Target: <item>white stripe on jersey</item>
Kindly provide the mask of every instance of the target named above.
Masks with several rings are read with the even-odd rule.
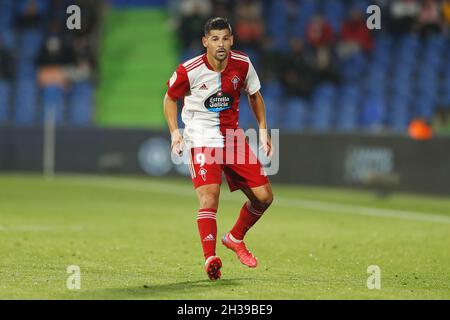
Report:
[[[245,59],[238,58],[234,56],[231,56],[231,59],[237,60],[245,62],[249,63],[248,62],[248,60],[243,60]]]
[[[190,66],[192,63],[197,62],[197,60],[201,59],[201,60],[203,59],[203,55],[199,55],[199,56],[193,58],[187,61],[182,64],[185,68]]]
[[[199,66],[204,63],[203,60],[199,60],[201,61],[192,64],[191,66],[187,67],[186,68],[186,72],[190,72],[191,71]]]
[[[248,56],[242,55],[235,52],[231,52],[231,56],[240,57],[238,58],[246,59],[247,61],[249,60]]]
[[[231,58],[238,60],[239,60],[249,63],[250,61],[248,57],[233,53],[231,54]]]

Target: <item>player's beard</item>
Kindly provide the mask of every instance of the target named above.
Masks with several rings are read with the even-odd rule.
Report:
[[[225,50],[224,48],[224,54],[220,54],[217,50],[215,54],[215,59],[218,61],[222,62],[226,60],[228,56],[228,50]]]

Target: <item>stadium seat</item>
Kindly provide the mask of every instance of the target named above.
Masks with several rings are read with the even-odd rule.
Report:
[[[384,123],[386,108],[385,103],[382,97],[376,96],[368,96],[364,104],[363,103],[363,108],[361,114],[361,124],[369,130],[376,130],[381,129]]]
[[[69,101],[69,124],[77,126],[86,126],[90,125],[92,121],[93,109],[93,93],[94,89],[93,85],[89,82],[83,82],[74,84],[71,90]]]
[[[428,119],[431,119],[432,115],[433,115],[434,103],[425,97],[421,97],[415,101],[414,106],[415,104],[414,111],[414,115],[416,116],[420,116],[424,117]]]
[[[248,100],[246,96],[241,96],[239,103],[239,126],[242,128],[247,129],[253,127],[257,124],[254,118],[253,113],[249,104]],[[268,115],[268,117],[271,111],[267,110]]]
[[[284,111],[284,105],[283,101],[279,99],[275,99],[271,96],[269,95],[268,97],[264,96],[264,98],[267,110],[267,118],[268,126],[271,128],[279,128],[281,125],[283,115]],[[252,122],[255,126],[256,125],[256,121],[252,119],[251,124]],[[254,118],[253,114],[251,118]]]
[[[311,129],[317,131],[323,131],[332,128],[334,112],[335,90],[334,86],[330,85],[324,85],[317,88],[313,95],[312,101],[311,112]]]
[[[20,77],[16,82],[15,94],[14,117],[14,122],[19,125],[32,125],[36,119],[37,111],[37,88],[36,83],[34,78],[28,77]]]
[[[53,109],[55,113],[55,125],[61,125],[64,120],[64,106],[65,94],[64,89],[58,86],[47,86],[42,89],[43,118],[44,122],[49,111]]]
[[[291,98],[286,101],[285,107],[286,111],[284,112],[283,119],[282,128],[287,130],[300,131],[305,130],[307,112],[308,106],[307,108],[307,103],[305,100],[298,98]]]
[[[346,7],[344,3],[340,1],[332,0],[325,0],[322,6],[324,15],[327,20],[330,24],[332,28],[335,33],[340,33],[342,24],[347,14]]]
[[[9,120],[9,102],[11,90],[11,85],[8,81],[2,80],[0,80],[0,124],[4,124],[8,122]]]
[[[389,100],[388,107],[387,117],[388,117],[387,121],[392,130],[396,132],[404,132],[407,128],[410,121],[409,111],[409,107],[410,101],[409,101],[401,96],[395,96]]]
[[[345,81],[354,81],[360,79],[364,72],[366,65],[366,59],[363,53],[356,53],[341,62],[341,74]]]
[[[19,47],[20,49],[18,57],[18,61],[30,62],[34,62],[38,55],[42,44],[43,36],[40,30],[27,30],[22,33],[19,38]]]
[[[311,19],[319,10],[317,1],[313,0],[304,0],[299,2],[298,11],[296,16],[296,20],[293,26],[293,36],[304,38],[306,33],[307,26]]]
[[[352,84],[346,84],[340,87],[338,94],[337,102],[336,123],[335,128],[339,131],[349,131],[356,130],[358,125],[358,105],[359,103],[361,90],[358,83]]]

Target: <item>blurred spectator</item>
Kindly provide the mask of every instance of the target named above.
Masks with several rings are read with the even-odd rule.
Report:
[[[439,33],[442,31],[441,26],[442,22],[441,21],[441,16],[440,7],[436,1],[437,0],[425,0],[422,4],[418,22],[419,22],[419,26],[421,35],[425,37],[429,34]]]
[[[364,52],[369,53],[373,48],[374,44],[372,36],[369,30],[366,25],[366,22],[363,15],[361,11],[355,8],[350,11],[348,19],[343,23],[341,31],[341,41],[339,45],[339,51],[341,58],[345,58],[350,56],[363,50]]]
[[[321,48],[330,46],[333,42],[334,38],[333,31],[331,26],[325,19],[322,15],[315,15],[309,23],[307,27],[306,36],[309,43],[312,47],[317,48]]]
[[[234,26],[234,19],[233,12],[231,8],[235,8],[235,1],[233,0],[213,0],[212,3],[213,8],[212,11],[214,14],[214,16],[222,17],[226,17],[230,23]]]
[[[447,30],[450,26],[450,0],[444,0],[442,4],[442,9],[443,21],[445,25],[445,26]]]
[[[185,49],[191,46],[192,42],[200,42],[200,39],[203,34],[203,30],[205,22],[212,13],[212,5],[210,1],[198,0],[186,0],[181,3],[180,12],[180,24],[178,28],[179,37],[183,47]]]
[[[243,1],[239,1],[236,7],[236,15],[235,28],[234,32],[236,37],[238,47],[242,47],[243,50],[249,47],[260,48],[261,43],[264,35],[264,26],[262,20],[262,7],[261,3],[253,0],[245,0]]]
[[[408,131],[410,137],[416,140],[428,140],[432,138],[432,128],[427,122],[424,118],[420,117],[415,119],[409,124]]]
[[[68,79],[73,82],[81,82],[86,81],[93,80],[95,73],[97,65],[96,59],[92,51],[87,37],[80,37],[74,39],[72,43],[73,57],[73,66],[66,68],[67,74]]]
[[[38,71],[38,82],[42,87],[53,85],[61,87],[66,87],[68,80],[64,67],[74,64],[75,60],[73,53],[64,43],[61,38],[53,34],[52,36],[48,37],[45,42],[36,61],[39,68]]]
[[[300,38],[293,38],[290,42],[290,51],[285,56],[281,58],[280,75],[281,81],[285,87],[288,94],[294,96],[308,97],[312,92],[317,80],[317,75],[314,64],[314,58],[312,54],[304,45]]]
[[[20,0],[17,4],[16,26],[20,29],[32,29],[40,27],[44,17],[45,13],[46,5],[45,7],[46,2],[41,0]]]
[[[390,9],[391,29],[393,33],[399,35],[411,32],[415,25],[420,11],[420,7],[416,0],[393,0]]]
[[[5,80],[8,81],[12,80],[14,71],[13,68],[13,61],[11,53],[5,48],[0,39],[0,82]]]
[[[331,78],[334,78],[333,65],[332,57],[331,46],[334,40],[334,36],[333,31],[331,26],[325,19],[322,15],[317,15],[312,18],[307,27],[306,35],[309,45],[313,48],[315,55],[315,62],[316,68],[321,75],[326,80],[331,80]]]

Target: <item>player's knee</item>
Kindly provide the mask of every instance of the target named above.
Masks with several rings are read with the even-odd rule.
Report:
[[[218,206],[219,193],[205,193],[200,196],[200,207],[203,208],[212,208],[216,209]]]
[[[257,203],[254,205],[257,206],[259,208],[263,209],[264,211],[268,209],[272,203],[273,201],[273,196],[272,192],[265,192],[257,198]]]

